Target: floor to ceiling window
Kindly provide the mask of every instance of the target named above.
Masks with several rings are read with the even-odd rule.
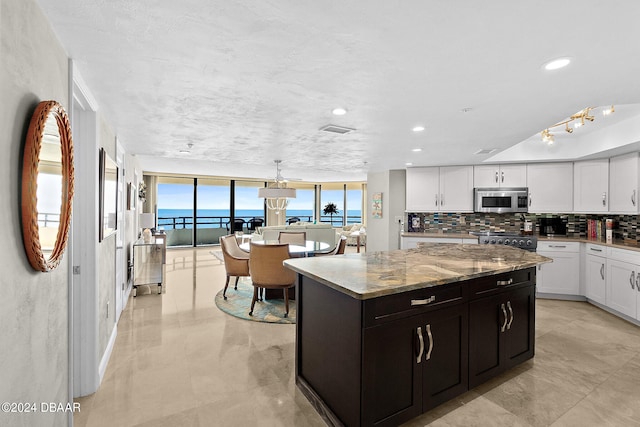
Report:
[[[228,234],[228,228],[231,220],[230,209],[230,179],[217,179],[197,178],[196,195],[197,209],[196,222],[197,226],[196,231],[196,246],[218,244],[221,236]]]
[[[323,183],[321,186],[321,196],[320,198],[321,202],[320,206],[321,222],[325,223],[329,223],[333,226],[344,226],[345,214],[344,210],[345,196],[344,184],[340,183]],[[336,207],[337,212],[332,214],[330,213],[324,213],[330,203]]]
[[[170,246],[193,246],[194,204],[194,180],[189,178],[165,177],[159,177],[157,187],[157,200],[158,218],[157,229],[164,230],[167,234],[167,244]]]
[[[363,184],[359,183],[348,183],[346,186],[346,201],[347,219],[346,217],[347,224],[352,224],[363,223],[364,218],[363,209]]]
[[[296,189],[296,199],[289,199],[286,211],[287,222],[291,223],[295,221],[310,222],[314,222],[316,219],[314,214],[315,210],[315,184],[293,183],[288,186]]]
[[[165,177],[158,176],[157,181],[157,191],[158,229],[167,232],[167,246],[197,246],[219,244],[219,237],[236,231],[245,234],[255,232],[257,227],[268,225],[267,219],[273,220],[273,215],[267,215],[264,199],[258,197],[258,190],[266,184],[262,181],[236,180],[225,178],[199,178]],[[364,222],[363,202],[365,187],[362,183],[328,183],[318,184],[295,182],[288,185],[296,190],[296,198],[289,199],[284,223],[303,222],[317,222],[328,223],[336,227]],[[330,203],[334,204],[337,212],[324,214],[323,209]]]
[[[241,231],[244,233],[249,233],[255,231],[255,228],[264,225],[266,221],[265,214],[265,204],[264,199],[258,197],[258,189],[264,187],[264,182],[246,181],[239,181],[234,181],[234,227],[233,231]]]

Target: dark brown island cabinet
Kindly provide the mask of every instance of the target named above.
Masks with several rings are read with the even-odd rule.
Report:
[[[535,296],[536,268],[528,268],[366,299],[358,299],[330,286],[315,275],[307,275],[299,269],[297,288],[296,379],[298,386],[329,425],[362,426],[397,426],[472,388],[534,356]]]

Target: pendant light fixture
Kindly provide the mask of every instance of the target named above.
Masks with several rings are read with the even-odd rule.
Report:
[[[289,198],[296,198],[296,190],[292,188],[288,188],[286,181],[281,175],[280,166],[282,160],[273,160],[276,164],[276,176],[274,181],[265,187],[258,190],[258,197],[266,199],[266,204],[268,209],[276,211],[278,213],[287,207]]]

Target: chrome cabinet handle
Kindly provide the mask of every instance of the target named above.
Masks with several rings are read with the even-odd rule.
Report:
[[[634,189],[632,194],[631,199],[633,206],[636,206],[636,190]]]
[[[440,197],[441,197],[440,200],[440,205],[443,206],[444,206],[445,203],[444,194],[441,194]]]
[[[435,197],[435,205],[438,206],[438,200],[439,202],[438,198],[438,194],[436,192]]]
[[[497,170],[495,173],[495,182],[498,183],[499,172]]]
[[[550,248],[566,248],[566,245],[549,245]]]
[[[640,272],[638,272],[636,279],[636,289],[639,293],[640,291]]]
[[[501,280],[497,281],[497,286],[504,286],[509,285],[513,283],[513,279],[511,278],[508,280]]]
[[[417,330],[417,334],[419,341],[419,353],[417,357],[417,364],[421,363],[422,356],[424,351],[424,339],[422,333],[422,328],[418,326]]]
[[[507,325],[507,329],[508,331],[511,327],[512,323],[514,319],[514,316],[512,308],[510,301],[507,302],[507,307],[509,311],[510,315],[510,319]]]
[[[431,331],[430,324],[426,324],[426,329],[427,335],[429,339],[429,347],[426,355],[425,360],[430,360],[431,355],[433,348],[434,345],[433,338]]]
[[[435,295],[425,299],[417,300],[412,299],[411,302],[411,306],[427,305],[428,304],[435,301],[436,299]]]
[[[600,274],[603,281],[605,279],[604,274],[605,263],[601,265]]]
[[[635,290],[635,271],[632,271],[631,274],[630,279],[630,283],[632,290]]]
[[[504,172],[501,172],[501,182],[504,183]]]
[[[505,332],[506,327],[507,323],[507,317],[508,319],[507,313],[505,307],[505,303],[501,304],[501,309],[503,313],[504,317],[504,321],[501,327],[501,332]]]
[[[530,192],[529,194],[529,207],[531,207],[532,203],[532,196]]]
[[[601,252],[602,252],[602,249],[594,248],[593,247],[589,249],[592,251]]]
[[[602,197],[602,205],[605,206],[606,206],[606,192],[603,192]]]

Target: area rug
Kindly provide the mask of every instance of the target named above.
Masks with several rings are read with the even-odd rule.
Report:
[[[253,316],[249,316],[249,312],[253,295],[253,287],[249,278],[241,277],[238,284],[238,288],[236,291],[233,286],[236,279],[232,277],[226,293],[227,301],[223,297],[223,290],[220,290],[215,297],[215,303],[220,310],[233,316],[243,319],[261,322],[289,324],[296,324],[296,300],[289,300],[289,312],[288,317],[284,318],[285,308],[284,299],[272,299],[260,301],[256,301],[253,313]]]

